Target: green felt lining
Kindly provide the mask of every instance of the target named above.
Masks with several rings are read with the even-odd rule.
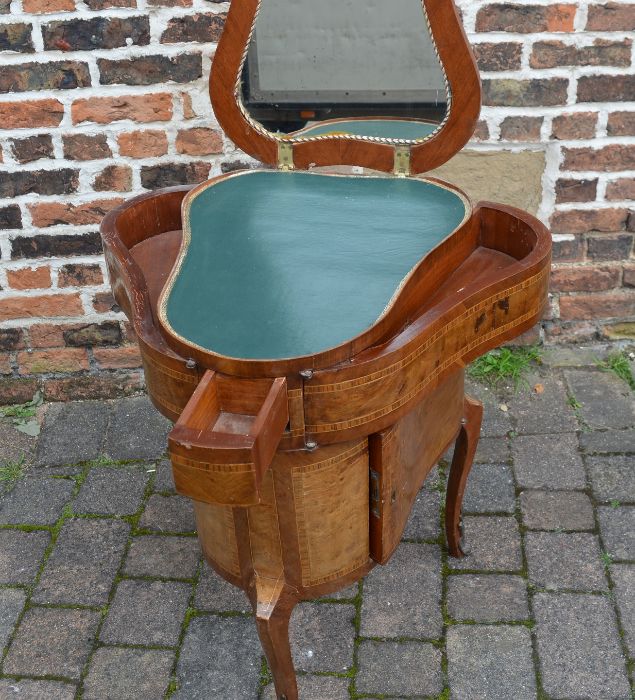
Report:
[[[192,196],[188,214],[191,240],[166,300],[164,317],[175,333],[194,344],[221,355],[246,359],[281,359],[313,354],[338,346],[365,331],[376,322],[407,275],[425,254],[435,247],[461,224],[467,211],[463,198],[442,186],[410,178],[331,176],[303,172],[253,171],[219,181]]]
[[[362,120],[344,120],[320,124],[304,129],[291,136],[304,137],[343,133],[353,135],[414,141],[426,138],[439,128],[439,124],[408,120],[390,119],[366,119]]]

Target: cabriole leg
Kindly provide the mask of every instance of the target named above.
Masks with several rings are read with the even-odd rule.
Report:
[[[464,416],[459,434],[456,441],[447,487],[446,500],[446,535],[450,554],[454,557],[462,558],[465,554],[462,544],[462,508],[463,498],[468,476],[470,472],[478,443],[482,421],[483,407],[482,403],[465,395],[464,406]]]

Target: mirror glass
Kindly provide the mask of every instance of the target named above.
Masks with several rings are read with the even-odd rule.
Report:
[[[430,32],[421,0],[262,0],[242,72],[241,99],[249,116],[268,130],[290,141],[336,134],[411,142],[428,138],[446,117],[449,96],[444,75]]]

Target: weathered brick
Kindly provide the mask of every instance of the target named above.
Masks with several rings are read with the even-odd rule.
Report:
[[[619,286],[621,271],[620,266],[601,266],[595,265],[571,266],[561,267],[552,269],[551,278],[551,289],[555,291],[564,292],[595,291],[608,290]]]
[[[635,178],[619,178],[608,183],[606,191],[606,199],[610,201],[635,200]]]
[[[27,379],[8,377],[0,380],[0,393],[3,399],[3,404],[15,404],[24,403],[30,401],[39,387],[40,383],[38,379],[32,378]]]
[[[92,10],[101,10],[111,8],[136,8],[137,4],[136,0],[84,0],[85,4]]]
[[[23,10],[27,13],[39,14],[52,13],[75,10],[75,0],[23,0]]]
[[[197,13],[197,14],[171,18],[168,22],[166,29],[161,36],[161,43],[218,42],[223,29],[226,17],[226,13]]]
[[[68,159],[83,161],[106,158],[112,157],[112,153],[107,141],[105,134],[98,134],[94,135],[78,133],[80,134],[67,134],[63,136],[63,143],[64,157]]]
[[[164,131],[156,130],[147,130],[120,134],[118,137],[119,150],[121,155],[136,158],[147,158],[160,156],[166,154],[168,147],[167,136]]]
[[[56,379],[48,379],[43,386],[43,392],[46,400],[57,401],[64,401],[94,399],[112,399],[136,393],[143,388],[143,374],[134,371],[123,373],[119,372],[103,373],[99,375],[82,374]]]
[[[220,131],[213,129],[201,127],[192,129],[178,131],[176,139],[176,149],[178,153],[197,156],[215,154],[220,154],[223,150],[223,139]]]
[[[0,123],[4,129],[57,127],[63,118],[64,106],[56,99],[33,100],[14,102],[0,102]]]
[[[117,345],[122,341],[121,327],[117,321],[105,321],[100,323],[92,323],[63,328],[62,333],[63,344],[69,347],[100,346]]]
[[[504,31],[524,33],[545,32],[573,32],[573,24],[576,12],[576,6],[572,4],[558,4],[543,6],[501,3],[486,5],[479,10],[476,20],[476,32],[490,32]]]
[[[554,262],[574,262],[582,260],[584,255],[584,247],[582,237],[578,235],[560,239],[553,240],[552,254]]]
[[[0,329],[0,351],[14,351],[22,348],[25,346],[24,331],[18,328],[10,328],[6,329]]]
[[[5,299],[0,306],[0,321],[25,318],[31,318],[65,316],[80,316],[84,313],[79,294],[58,295],[31,296],[25,297],[13,297]]]
[[[104,199],[76,205],[71,203],[51,202],[29,205],[32,220],[34,225],[41,228],[64,224],[79,225],[99,224],[107,212],[122,203],[122,199]]]
[[[546,78],[527,80],[508,79],[483,80],[483,104],[487,106],[504,106],[515,107],[538,106],[554,106],[566,104],[568,82],[567,78]]]
[[[560,301],[560,315],[563,320],[597,318],[616,318],[635,315],[635,293],[629,291],[621,293],[591,294],[579,294],[575,296],[561,296]]]
[[[23,170],[15,172],[0,172],[0,197],[10,198],[32,193],[44,195],[70,194],[76,191],[78,186],[78,170],[63,168],[55,170],[37,170],[31,171]]]
[[[577,98],[578,102],[594,102],[635,101],[635,74],[626,74],[628,75],[588,76],[581,76],[578,82]]]
[[[627,209],[581,209],[579,210],[558,211],[551,218],[551,226],[554,233],[584,233],[593,230],[611,232],[624,230],[629,213]]]
[[[202,54],[180,54],[174,57],[161,55],[143,56],[127,59],[114,60],[108,59],[98,59],[97,63],[100,73],[100,84],[105,85],[119,84],[134,85],[148,85],[172,81],[179,83],[190,82],[202,77]]]
[[[490,138],[489,129],[487,122],[483,120],[479,120],[476,125],[472,138],[475,140],[484,141]],[[221,171],[224,173],[242,169],[249,169],[249,164],[239,161],[233,161],[231,162],[225,162],[221,164]]]
[[[591,5],[588,9],[588,16],[586,28],[589,31],[630,31],[635,30],[635,4],[629,3],[610,2],[600,5]]]
[[[128,120],[140,122],[167,121],[172,118],[172,98],[170,94],[164,93],[137,95],[110,97],[95,97],[76,100],[73,104],[71,110],[73,122],[77,124],[89,121],[102,124],[110,123],[115,121]]]
[[[132,170],[129,166],[119,165],[110,165],[100,172],[95,178],[93,182],[93,189],[96,191],[105,191],[128,192],[132,190]]]
[[[31,63],[0,66],[0,93],[18,92],[55,89],[64,90],[91,86],[90,74],[86,63],[77,61],[53,61],[48,63]]]
[[[592,139],[595,135],[598,118],[598,112],[582,112],[576,113],[563,114],[554,118],[552,124],[552,138],[563,140],[574,139]]]
[[[607,125],[607,133],[611,136],[635,136],[635,112],[625,112],[614,112],[609,114]]]
[[[620,41],[597,39],[590,45],[581,47],[555,40],[535,42],[530,59],[530,66],[537,69],[556,68],[562,66],[575,66],[579,65],[588,66],[606,66],[629,67],[631,62],[632,41],[627,39]],[[578,101],[594,101],[581,99]]]
[[[10,8],[11,0],[0,0],[0,14],[9,14],[10,10]]]
[[[28,331],[29,337],[29,345],[34,348],[43,347],[43,348],[54,347],[60,347],[64,346],[64,341],[62,333],[64,328],[74,328],[74,325],[65,325],[47,324],[35,324],[29,327]]]
[[[12,259],[67,256],[76,255],[94,255],[102,253],[101,237],[97,231],[83,234],[75,235],[68,234],[50,235],[41,234],[30,237],[19,237],[14,239],[12,243]]]
[[[50,268],[47,266],[39,266],[41,267],[31,268],[29,267],[16,270],[7,270],[7,277],[10,287],[14,289],[22,290],[40,288],[47,288],[51,286],[51,279]]]
[[[18,205],[12,204],[4,207],[0,207],[0,230],[15,229],[22,229],[22,218],[20,209]]]
[[[513,116],[508,116],[502,121],[500,135],[501,140],[516,141],[525,141],[534,142],[540,140],[541,129],[543,122],[543,117]]]
[[[55,372],[76,372],[88,369],[88,358],[85,350],[80,348],[69,348],[65,349],[34,350],[30,352],[18,352],[18,359],[19,370],[21,374],[37,374]]]
[[[598,179],[560,179],[556,181],[555,191],[556,193],[556,203],[579,202],[584,202],[595,201],[597,194]]]
[[[99,313],[106,313],[112,311],[116,305],[115,299],[111,292],[99,292],[94,295],[93,300],[93,308]]]
[[[564,157],[563,169],[574,171],[615,171],[635,169],[635,145],[615,144],[596,149],[588,147],[580,148],[563,148]]]
[[[182,107],[183,115],[184,119],[194,119],[197,115],[196,111],[193,105],[192,96],[186,92],[181,93]]]
[[[58,287],[92,286],[103,284],[103,275],[99,264],[78,264],[68,264],[61,267],[58,274]]]
[[[42,30],[45,49],[53,50],[58,49],[69,51],[104,49],[110,49],[132,45],[148,45],[150,40],[149,16],[137,16],[136,17],[114,18],[100,17],[51,22],[45,25]]]
[[[21,164],[32,162],[42,158],[54,158],[54,152],[51,134],[39,134],[21,139],[15,139],[11,141],[11,152],[13,157]]]
[[[494,71],[517,70],[521,67],[522,44],[513,42],[499,42],[495,43],[484,42],[480,43],[474,43],[473,48],[478,66],[481,71]]]
[[[139,351],[138,346],[134,345],[114,348],[94,348],[93,355],[99,367],[103,369],[131,369],[141,367],[141,357]]]
[[[191,7],[193,3],[193,0],[147,0],[147,4],[152,7]]]
[[[625,287],[635,287],[635,266],[627,266],[624,268],[623,279],[623,283]],[[0,349],[2,346],[2,341],[0,335]]]
[[[613,236],[600,235],[587,237],[587,254],[589,259],[599,261],[618,260],[627,259],[633,248],[633,236],[626,234]]]
[[[185,184],[196,184],[205,180],[209,174],[210,164],[205,162],[196,162],[192,163],[169,163],[153,166],[143,166],[141,169],[141,183],[144,188],[149,189]]]
[[[31,33],[33,25],[24,23],[16,23],[14,24],[8,24],[0,25],[0,51],[10,51],[26,53],[32,53],[34,50]]]

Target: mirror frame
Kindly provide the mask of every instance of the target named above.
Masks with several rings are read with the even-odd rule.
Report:
[[[315,166],[343,165],[358,166],[386,172],[395,171],[398,150],[402,154],[405,147],[409,152],[409,174],[423,173],[443,164],[462,149],[473,134],[481,108],[481,83],[475,59],[453,0],[421,0],[448,83],[450,96],[446,118],[435,132],[425,140],[407,145],[377,142],[351,135],[326,136],[310,141],[293,141],[258,127],[245,112],[240,95],[241,70],[249,45],[260,3],[268,0],[232,0],[224,28],[214,57],[210,79],[210,96],[217,120],[228,137],[241,149],[261,162],[275,166],[279,163],[280,143],[291,149],[293,168],[308,169]]]

